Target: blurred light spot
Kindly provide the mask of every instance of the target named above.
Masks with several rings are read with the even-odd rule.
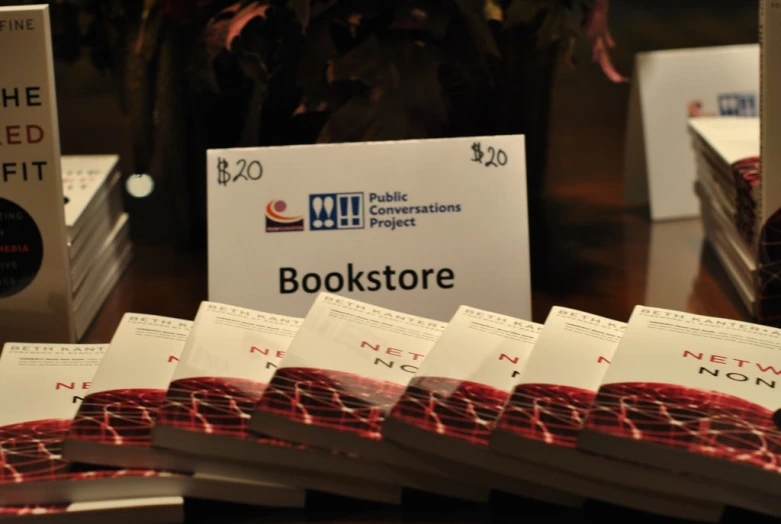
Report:
[[[127,193],[136,198],[144,198],[150,195],[154,189],[154,180],[149,174],[133,174],[127,179],[126,186]]]

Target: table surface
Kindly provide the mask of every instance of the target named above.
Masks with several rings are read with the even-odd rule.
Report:
[[[629,86],[609,84],[589,62],[586,49],[581,49],[579,70],[562,69],[555,84],[545,218],[535,217],[534,227],[546,233],[546,247],[532,254],[536,267],[547,267],[546,275],[533,275],[533,320],[543,322],[551,306],[559,304],[626,322],[633,307],[640,304],[737,319],[749,318],[710,247],[704,241],[699,219],[650,224],[647,206],[628,206],[623,199],[623,140]],[[312,521],[348,523],[379,522],[499,522],[522,519],[533,522],[590,522],[614,517],[636,520],[655,520],[649,516],[589,502],[585,511],[558,508],[498,495],[490,506],[467,504],[409,492],[403,508],[390,508],[314,494],[307,512],[275,511],[188,501],[188,522],[297,522]],[[756,3],[734,1],[726,8],[689,0],[678,1],[675,8],[646,0],[612,4],[612,19],[618,44],[615,57],[618,67],[629,74],[635,51],[756,41]],[[122,314],[131,311],[192,319],[201,300],[207,299],[206,255],[201,252],[184,252],[164,247],[136,246],[135,258],[86,335],[85,342],[108,342]],[[100,112],[85,112],[77,103],[60,109],[62,113],[71,110],[82,129],[87,125],[85,119]],[[77,150],[76,134],[63,132],[64,143]],[[727,519],[737,521],[746,515],[730,508]],[[99,141],[102,134],[83,135]]]

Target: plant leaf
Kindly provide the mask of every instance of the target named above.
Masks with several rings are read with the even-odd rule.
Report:
[[[496,0],[485,0],[484,11],[485,20],[501,22],[504,20],[504,12],[502,6],[498,4]]]
[[[141,21],[141,25],[136,42],[136,53],[141,53],[145,43],[146,33],[147,26],[154,10],[158,3],[158,0],[144,0]]]
[[[270,4],[263,0],[254,1],[240,8],[228,22],[228,29],[225,38],[225,48],[231,51],[235,38],[239,36],[246,25],[251,21],[257,17],[267,19],[267,12],[272,8]]]
[[[310,23],[311,13],[310,0],[289,0],[289,7],[295,12],[297,20],[301,26],[303,32],[306,33]]]
[[[484,8],[484,0],[455,0],[455,1],[463,16],[469,31],[471,35],[481,52],[488,53],[498,57],[500,53],[489,24],[485,17]]]
[[[545,0],[512,0],[506,10],[503,27],[506,29],[517,25],[526,24],[534,19],[541,10],[550,6],[550,2]]]
[[[437,53],[420,42],[405,40],[388,42],[372,36],[344,56],[332,62],[328,78],[335,84],[341,82],[357,82],[364,85],[365,89],[357,93],[333,112],[321,131],[318,142],[334,142],[420,138],[437,135],[448,118],[438,74],[439,68]]]

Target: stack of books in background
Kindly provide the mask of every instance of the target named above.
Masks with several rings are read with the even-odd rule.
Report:
[[[496,491],[564,507],[579,507],[590,499],[658,515],[708,522],[719,522],[726,506],[780,518],[781,450],[776,383],[781,370],[781,331],[763,326],[637,305],[627,324],[576,310],[554,306],[543,325],[461,305],[447,324],[321,292],[303,320],[204,301],[193,321],[127,312],[108,345],[5,344],[0,361],[0,516],[23,518],[36,515],[80,523],[104,519],[153,522],[181,520],[184,498],[206,499],[279,509],[304,507],[310,490],[392,505],[402,504],[409,489],[483,503]]]
[[[129,235],[128,216],[123,210],[120,179],[121,175],[118,169],[119,157],[114,155],[91,155],[87,156],[62,156],[62,170],[65,217],[70,255],[73,302],[77,339],[81,338],[132,258],[132,248]]]
[[[758,212],[761,205],[759,194],[759,170],[760,126],[758,118],[742,117],[696,117],[689,120],[689,128],[694,148],[697,172],[695,190],[700,202],[702,219],[706,237],[727,273],[749,313],[754,315],[756,308],[758,253],[757,247],[759,222]]]

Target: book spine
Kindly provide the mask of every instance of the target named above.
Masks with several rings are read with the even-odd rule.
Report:
[[[781,231],[778,226],[781,221],[781,153],[773,143],[781,138],[781,100],[777,97],[781,86],[781,0],[761,0],[759,14],[760,72],[760,156],[759,179],[756,187],[755,202],[754,249],[759,261],[758,267],[754,313],[758,321],[765,324],[778,325],[781,320],[781,280],[778,276],[779,255],[774,246],[778,244]]]
[[[781,0],[761,0],[760,5],[759,35],[760,45],[760,154],[761,172],[757,203],[759,207],[757,215],[763,226],[781,207],[781,150],[773,145],[781,138],[781,83]]]

